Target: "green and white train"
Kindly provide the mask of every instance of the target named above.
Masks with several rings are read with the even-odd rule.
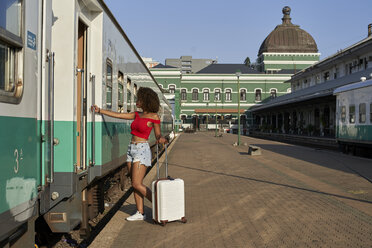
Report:
[[[68,232],[81,223],[81,231],[88,232],[88,221],[96,216],[103,206],[102,185],[98,183],[101,179],[113,174],[124,176],[127,145],[130,139],[130,121],[119,120],[92,114],[89,108],[93,103],[110,110],[125,112],[135,110],[136,92],[139,87],[150,87],[158,93],[161,103],[162,132],[165,136],[173,130],[173,120],[170,106],[163,95],[160,88],[111,12],[102,0],[8,0],[0,2],[0,188],[0,246],[22,245],[26,247],[34,247],[35,221],[43,218],[53,232]],[[156,146],[153,134],[150,138],[151,146]]]
[[[337,98],[336,111],[336,138],[343,152],[355,152],[356,149],[361,149],[365,151],[372,151],[372,79],[366,80],[366,78],[361,78],[360,82],[347,85],[335,89],[334,94]]]

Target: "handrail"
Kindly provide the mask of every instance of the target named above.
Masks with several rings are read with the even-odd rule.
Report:
[[[94,166],[95,164],[95,113],[96,112],[92,111],[92,155],[91,153],[92,159],[90,165]],[[91,82],[92,80],[92,105],[96,104],[95,103],[95,75],[92,75]]]
[[[48,59],[49,69],[48,74],[49,90],[48,99],[49,107],[48,112],[50,124],[50,141],[49,139],[50,145],[50,176],[48,179],[49,183],[53,183],[54,181],[54,63],[55,53],[49,53],[48,51]]]
[[[80,140],[80,169],[85,171],[86,167],[84,164],[84,121],[84,69],[77,68],[77,72],[80,72],[81,74],[81,88],[80,111],[80,134],[79,132]]]

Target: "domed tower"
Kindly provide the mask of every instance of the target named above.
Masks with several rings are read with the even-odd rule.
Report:
[[[276,27],[265,39],[259,49],[257,62],[259,70],[269,73],[275,73],[279,71],[284,70],[289,73],[296,73],[296,71],[301,70],[319,61],[319,55],[317,45],[315,41],[311,35],[297,25],[292,24],[290,14],[291,10],[289,6],[285,6],[282,11],[284,15],[282,19],[282,24],[276,26]]]

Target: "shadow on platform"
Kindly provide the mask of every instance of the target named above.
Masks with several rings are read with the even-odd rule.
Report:
[[[218,175],[236,178],[246,180],[263,183],[279,186],[298,190],[305,191],[313,193],[325,195],[329,196],[333,196],[339,198],[351,200],[366,203],[372,204],[372,201],[368,201],[366,200],[353,198],[335,194],[309,189],[297,187],[295,186],[284,184],[274,182],[258,179],[246,177],[219,172],[207,170],[194,168],[186,166],[170,163],[171,166],[173,166],[186,169],[198,171],[206,173],[210,173]]]

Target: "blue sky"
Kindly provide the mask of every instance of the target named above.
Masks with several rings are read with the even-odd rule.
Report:
[[[282,8],[287,5],[291,7],[292,24],[296,24],[313,36],[317,44],[322,59],[367,37],[367,25],[372,22],[372,0],[366,0],[273,0],[190,0],[186,1],[182,0],[104,0],[141,56],[150,57],[162,63],[168,58],[178,58],[183,55],[190,55],[194,58],[218,58],[218,63],[242,63],[248,55],[252,62],[256,60],[259,47],[268,34],[282,21]]]

